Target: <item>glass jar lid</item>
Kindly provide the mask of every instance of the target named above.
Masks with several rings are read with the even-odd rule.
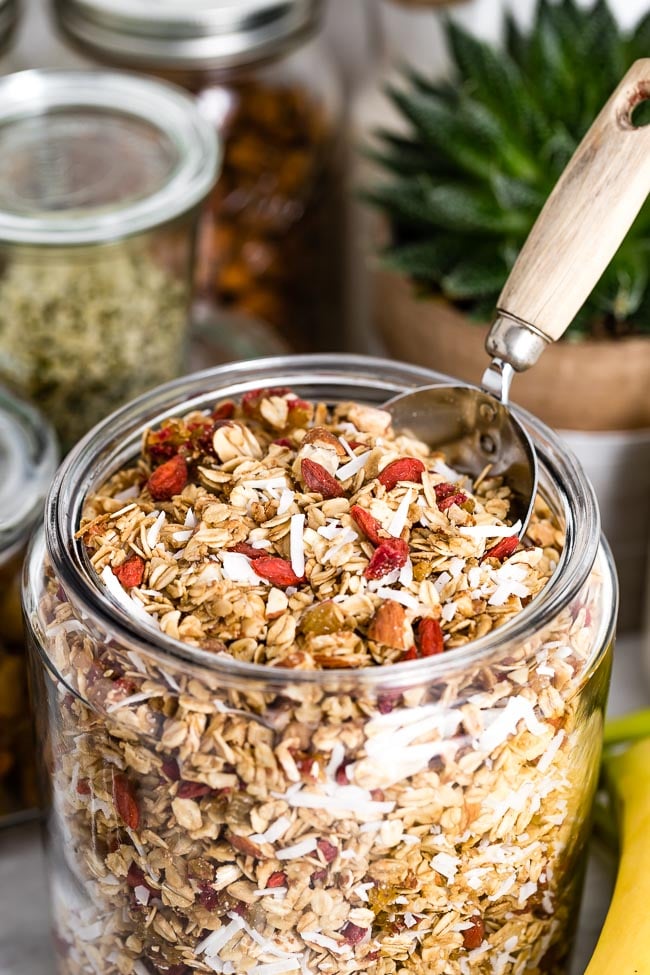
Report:
[[[29,70],[0,78],[0,242],[73,245],[111,241],[150,229],[190,210],[207,194],[217,176],[218,146],[214,129],[200,114],[192,98],[175,86],[123,72]]]
[[[178,0],[55,0],[56,17],[63,31],[82,44],[92,48],[101,55],[115,58],[121,63],[144,63],[168,67],[196,65],[226,67],[271,57],[310,34],[319,26],[324,0]]]
[[[40,514],[45,496],[50,486],[57,465],[58,453],[52,430],[35,408],[17,399],[0,385],[0,564],[12,553],[14,549],[25,541]]]

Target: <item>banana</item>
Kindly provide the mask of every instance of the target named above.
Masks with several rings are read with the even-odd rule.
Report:
[[[606,775],[620,805],[621,852],[617,877],[611,904],[599,940],[584,975],[650,975],[650,737],[632,743],[623,753],[609,756],[606,761]]]

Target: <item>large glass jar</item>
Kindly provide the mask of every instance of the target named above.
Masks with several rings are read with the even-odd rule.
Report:
[[[198,251],[197,298],[204,304],[237,313],[244,327],[250,318],[269,322],[294,350],[334,349],[340,337],[342,313],[342,181],[341,96],[338,77],[319,35],[323,0],[209,0],[198,7],[177,0],[156,6],[145,0],[124,4],[109,0],[56,0],[55,10],[60,27],[82,50],[108,63],[150,72],[178,83],[196,96],[198,107],[218,132],[223,144],[223,171],[203,213]]]
[[[547,587],[512,621],[462,649],[415,662],[358,670],[305,671],[256,665],[177,642],[106,594],[76,535],[85,496],[138,453],[144,427],[265,385],[291,387],[300,397],[379,404],[398,391],[445,378],[426,370],[376,359],[331,356],[287,358],[237,364],[179,380],[129,406],[95,429],[67,458],[49,494],[45,531],[36,538],[25,570],[24,605],[30,628],[36,702],[49,803],[48,824],[51,884],[60,975],[209,971],[233,975],[271,975],[288,972],[460,975],[564,972],[581,885],[591,802],[597,777],[616,608],[616,584],[610,556],[601,539],[594,493],[572,456],[546,427],[518,410],[539,451],[542,494],[564,535],[563,557]]]
[[[27,694],[27,674],[20,602],[20,573],[29,535],[42,513],[43,502],[56,467],[57,452],[51,428],[34,409],[16,399],[0,386],[0,826],[15,821],[37,806],[37,798],[32,729]]]
[[[0,81],[0,381],[38,405],[55,426],[65,448],[121,403],[183,371],[187,316],[191,287],[197,206],[214,182],[217,160],[216,136],[185,93],[163,83],[119,72],[31,71],[7,76]]]

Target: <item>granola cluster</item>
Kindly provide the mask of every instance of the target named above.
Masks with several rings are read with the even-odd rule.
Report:
[[[526,540],[508,522],[508,489],[488,474],[471,486],[422,443],[392,433],[387,413],[357,404],[311,405],[286,390],[272,390],[166,422],[145,437],[141,458],[89,499],[80,531],[101,584],[156,636],[158,630],[215,654],[215,668],[125,647],[91,627],[50,572],[45,580],[36,630],[52,669],[40,675],[41,715],[50,714],[44,752],[51,757],[54,910],[60,975],[322,974],[327,975],[560,975],[564,970],[584,848],[587,813],[597,773],[607,668],[592,667],[607,602],[597,569],[574,603],[517,645],[507,639],[488,659],[462,660],[453,651],[514,617],[542,589],[561,557],[562,532],[541,500]],[[448,665],[437,678],[383,665],[444,653]],[[229,677],[231,658],[269,665],[267,680]]]

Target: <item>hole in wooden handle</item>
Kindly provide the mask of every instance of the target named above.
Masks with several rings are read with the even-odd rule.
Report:
[[[628,129],[635,129],[643,127],[650,123],[650,80],[638,82],[634,88],[625,93],[626,102],[619,111],[618,116],[621,126]]]

